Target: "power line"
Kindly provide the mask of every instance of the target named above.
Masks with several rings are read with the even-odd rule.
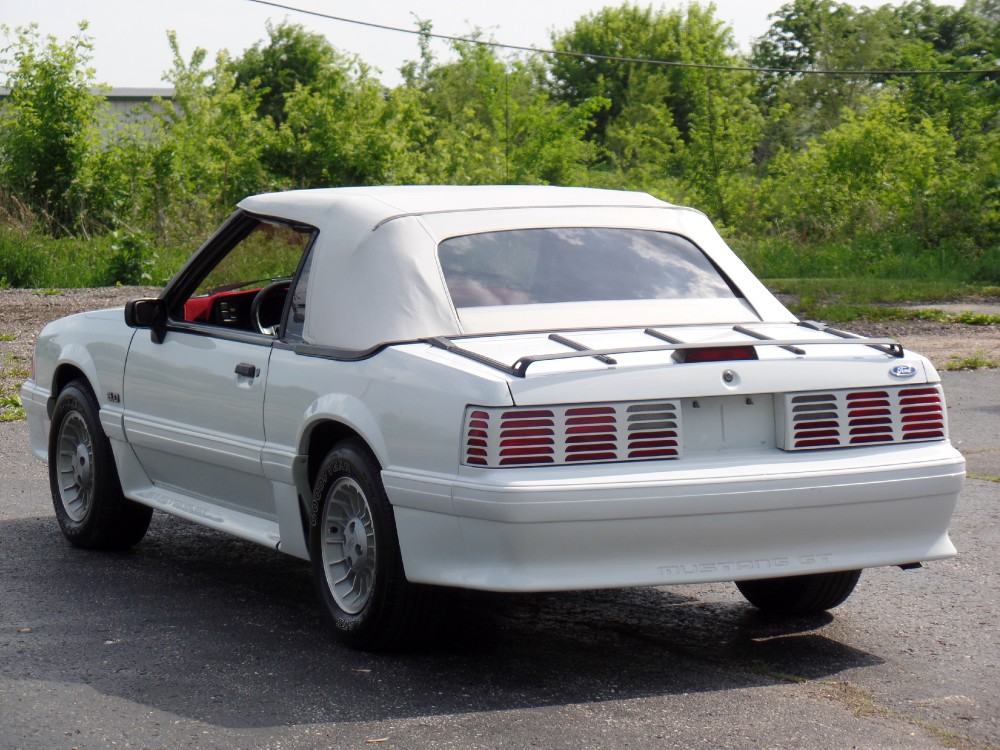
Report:
[[[769,73],[783,73],[807,75],[876,76],[958,75],[1000,74],[1000,68],[925,70],[860,70],[806,69],[729,65],[660,60],[547,49],[510,44],[399,27],[354,19],[293,7],[269,0],[246,0],[250,2],[334,21],[377,29],[437,39],[478,45],[493,48],[576,58],[662,66],[742,72]]]

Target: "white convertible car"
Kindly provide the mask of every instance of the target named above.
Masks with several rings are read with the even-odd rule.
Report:
[[[891,340],[866,338],[795,319],[735,256],[702,213],[636,193],[556,187],[383,187],[300,191],[248,197],[157,297],[48,324],[37,340],[32,376],[22,387],[33,452],[48,462],[56,516],[67,539],[84,548],[121,548],[141,541],[154,508],[311,561],[324,613],[349,644],[368,649],[411,641],[435,612],[439,586],[508,591],[568,590],[731,580],[760,609],[796,615],[835,607],[851,593],[863,567],[898,565],[905,568],[955,555],[947,530],[964,477],[964,460],[949,442],[944,397],[934,366]]]

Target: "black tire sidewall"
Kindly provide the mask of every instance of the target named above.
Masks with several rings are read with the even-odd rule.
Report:
[[[315,582],[325,616],[337,631],[349,641],[364,642],[377,627],[390,592],[390,578],[401,574],[394,520],[391,509],[380,480],[378,466],[365,450],[351,441],[333,449],[327,456],[318,473],[313,492],[310,514],[310,554]],[[365,495],[372,521],[375,538],[376,560],[373,590],[363,609],[357,613],[347,613],[339,607],[327,584],[322,554],[323,538],[321,520],[330,492],[340,478],[350,478],[358,483]]]
[[[50,485],[55,513],[62,533],[73,545],[87,549],[126,549],[139,542],[146,534],[152,515],[152,508],[130,501],[124,496],[111,444],[100,422],[100,406],[86,381],[76,380],[64,387],[57,398],[52,417],[49,435],[49,469]],[[79,521],[72,520],[63,505],[59,484],[58,466],[59,434],[66,420],[74,413],[79,416],[89,434],[92,456],[92,498],[84,517]]]
[[[804,615],[820,613],[836,607],[845,601],[853,591],[860,578],[860,569],[826,573],[810,574],[790,577],[737,582],[738,589],[751,604],[765,612],[787,615]]]
[[[51,423],[48,448],[50,485],[56,517],[64,535],[72,542],[85,546],[91,546],[97,533],[98,520],[104,495],[109,491],[121,495],[120,486],[107,487],[109,470],[107,462],[111,461],[111,471],[114,466],[107,440],[100,425],[99,408],[92,394],[77,382],[72,382],[61,391],[56,402]],[[59,435],[65,421],[74,413],[81,417],[90,436],[92,455],[93,491],[90,504],[83,519],[77,522],[70,518],[62,502],[59,484],[57,460]]]

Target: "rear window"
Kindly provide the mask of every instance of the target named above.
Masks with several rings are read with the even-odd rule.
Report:
[[[676,299],[732,299],[737,297],[731,284],[695,244],[680,236],[660,231],[612,228],[552,228],[501,231],[454,237],[439,244],[439,258],[452,301],[458,307],[597,301]]]

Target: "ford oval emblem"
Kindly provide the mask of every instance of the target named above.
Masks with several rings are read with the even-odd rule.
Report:
[[[908,364],[899,364],[894,366],[890,370],[890,375],[899,378],[910,378],[917,374],[917,369],[915,366]]]

